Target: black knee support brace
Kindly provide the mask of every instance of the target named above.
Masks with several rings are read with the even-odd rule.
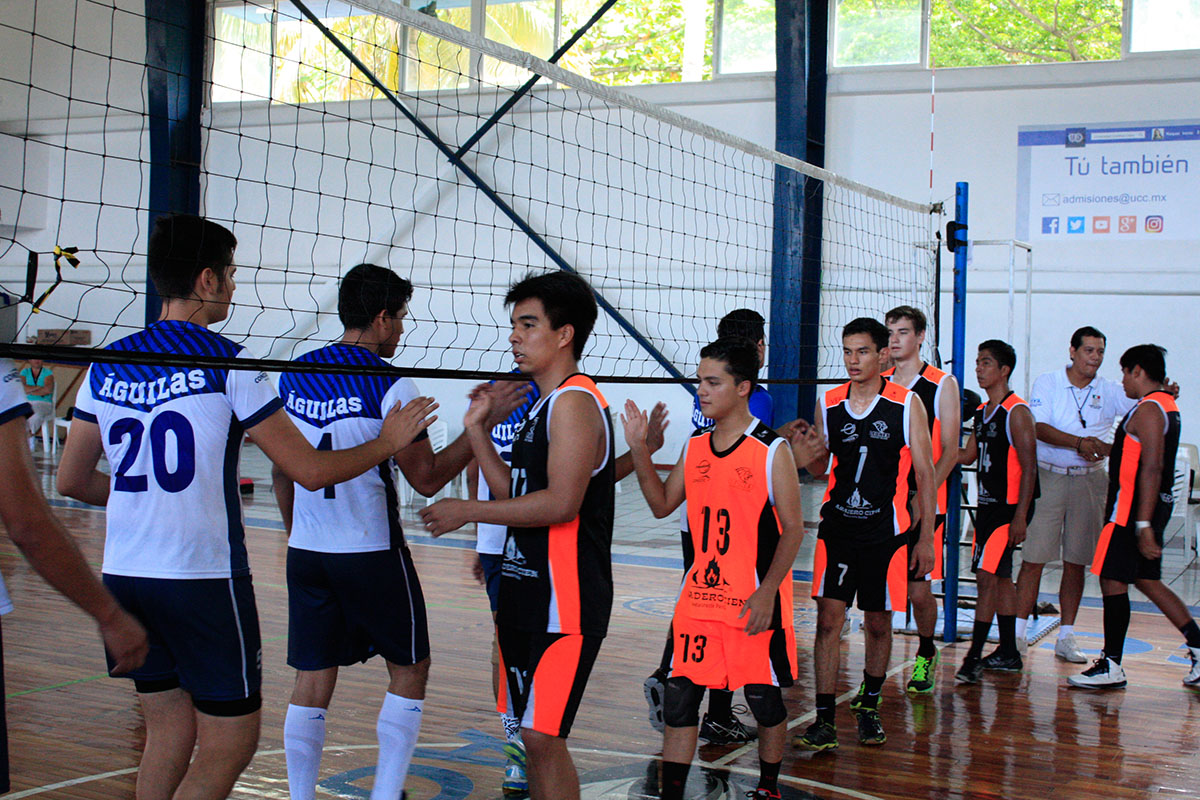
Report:
[[[671,727],[696,727],[699,723],[699,708],[702,701],[705,689],[682,677],[671,677],[666,684],[663,715],[665,724]]]
[[[772,727],[786,721],[787,713],[783,703],[781,689],[777,686],[762,684],[748,684],[743,689],[747,703],[758,725],[762,727]]]

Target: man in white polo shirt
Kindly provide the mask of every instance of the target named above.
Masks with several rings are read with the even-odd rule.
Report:
[[[1018,607],[1017,638],[1020,642],[1037,599],[1044,564],[1061,559],[1063,567],[1059,591],[1061,619],[1055,653],[1058,658],[1074,663],[1087,663],[1074,638],[1074,625],[1083,590],[1085,569],[1092,559],[1100,531],[1107,488],[1105,461],[1111,447],[1103,441],[1116,419],[1126,413],[1134,402],[1127,398],[1121,384],[1096,375],[1104,359],[1106,338],[1098,329],[1087,325],[1075,331],[1071,338],[1068,367],[1040,375],[1033,384],[1029,402],[1036,421],[1038,471],[1042,491],[1022,549],[1023,560],[1017,584]]]

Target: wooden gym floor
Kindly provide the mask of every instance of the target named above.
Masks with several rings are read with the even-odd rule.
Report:
[[[858,746],[847,702],[861,675],[863,648],[859,632],[844,639],[839,720],[841,749],[818,755],[789,751],[784,761],[784,798],[806,798],[1200,798],[1200,696],[1179,685],[1188,665],[1179,634],[1155,611],[1134,611],[1125,663],[1131,682],[1126,691],[1095,693],[1067,688],[1064,678],[1080,668],[1053,658],[1053,634],[1031,646],[1023,674],[987,676],[980,686],[957,687],[952,678],[966,645],[946,647],[933,695],[909,699],[902,690],[917,642],[897,635],[881,712],[890,741],[880,749]],[[0,564],[17,608],[2,621],[14,798],[131,798],[143,731],[130,682],[105,678],[102,651],[91,622],[32,573],[6,537],[0,540]],[[662,741],[647,722],[641,683],[658,662],[679,572],[678,539],[673,519],[655,524],[631,481],[618,499],[615,560],[616,592],[611,629],[594,672],[570,741],[587,798],[657,798],[655,757]],[[433,662],[421,739],[407,787],[412,800],[498,797],[504,759],[489,679],[491,624],[485,594],[470,578],[471,538],[465,534],[435,542],[417,534],[409,536],[429,607]],[[262,458],[249,446],[243,472],[257,480],[256,495],[247,502],[248,537],[264,642],[264,712],[260,750],[233,794],[237,798],[287,798],[282,726],[292,675],[286,664],[285,540],[273,504]],[[318,797],[368,798],[375,757],[375,719],[387,675],[380,660],[343,670],[330,715]],[[713,799],[741,797],[756,784],[757,753],[753,747],[701,748],[688,795]],[[801,731],[813,717],[811,643],[815,613],[807,592],[812,536],[797,562],[796,610],[801,674],[798,687],[785,691],[792,726]],[[98,568],[105,515],[51,495],[58,512]],[[1084,643],[1099,648],[1100,603],[1087,597],[1077,627]],[[1196,567],[1181,560],[1169,570],[1178,593],[1195,606]],[[811,518],[816,500],[806,491],[806,512]],[[43,457],[38,462],[47,476],[53,465]],[[1052,576],[1042,586],[1053,591],[1058,580]],[[408,531],[418,530],[408,509]]]

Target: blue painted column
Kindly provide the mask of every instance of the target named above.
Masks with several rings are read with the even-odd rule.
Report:
[[[200,208],[201,131],[200,118],[202,106],[206,3],[202,0],[145,0],[148,128],[150,149],[150,170],[147,237],[158,216],[175,213],[199,214]],[[147,275],[146,290],[146,324],[158,319],[161,301]]]
[[[966,313],[968,235],[968,183],[959,181],[956,185],[955,220],[948,233],[947,242],[954,255],[954,270],[952,372],[960,387],[965,388]],[[958,582],[961,528],[961,469],[956,467],[949,476],[947,484],[948,501],[945,538],[947,544],[944,561],[944,641],[951,642],[956,641],[957,629]]]
[[[776,167],[775,176],[769,378],[778,379],[815,379],[817,375],[823,197],[821,184],[786,168]],[[776,0],[776,150],[822,167],[824,163],[827,34],[827,2],[823,0]],[[816,386],[771,385],[777,421],[811,416],[816,396]]]

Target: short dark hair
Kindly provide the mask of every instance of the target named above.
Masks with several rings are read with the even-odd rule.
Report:
[[[513,305],[528,299],[539,299],[552,327],[556,330],[567,324],[573,325],[574,330],[573,349],[575,360],[581,358],[584,347],[596,321],[598,310],[594,292],[586,280],[576,274],[560,270],[541,274],[529,274],[523,279],[512,285],[505,298],[505,305]]]
[[[1017,358],[1015,350],[1010,344],[998,339],[990,339],[980,343],[977,350],[981,353],[986,351],[995,359],[999,366],[1008,366],[1010,376],[1016,365]]]
[[[900,305],[888,311],[885,316],[885,323],[891,323],[903,319],[909,319],[912,323],[914,333],[924,333],[927,327],[927,319],[924,313],[920,310],[912,306],[906,305]]]
[[[702,348],[699,356],[723,362],[728,373],[733,376],[736,382],[748,381],[756,385],[759,368],[757,342],[742,336],[729,336],[719,338]]]
[[[1099,338],[1106,343],[1106,338],[1104,334],[1096,328],[1092,326],[1083,326],[1075,331],[1072,335],[1070,342],[1071,348],[1076,349],[1081,346],[1085,337]]]
[[[363,263],[352,267],[343,278],[339,286],[338,313],[342,325],[347,329],[362,329],[368,327],[373,319],[382,311],[394,316],[409,302],[413,293],[413,287],[410,281],[401,277],[391,270],[376,265]]]
[[[735,336],[747,338],[756,345],[760,341],[765,341],[765,321],[761,314],[751,309],[741,308],[730,312],[721,319],[717,327],[717,335],[719,339]]]
[[[866,317],[859,317],[844,326],[842,332],[842,339],[858,334],[869,334],[877,348],[881,351],[888,346],[889,336],[886,326],[877,319]]]
[[[223,283],[238,242],[233,233],[221,225],[198,216],[179,214],[159,217],[149,238],[147,256],[148,273],[158,294],[165,298],[187,298],[193,294],[196,281],[205,268],[211,269]]]
[[[1149,379],[1157,383],[1164,383],[1166,379],[1166,372],[1165,361],[1166,349],[1156,344],[1142,344],[1131,347],[1123,353],[1120,359],[1120,366],[1129,372],[1135,367],[1140,366],[1144,371]]]

